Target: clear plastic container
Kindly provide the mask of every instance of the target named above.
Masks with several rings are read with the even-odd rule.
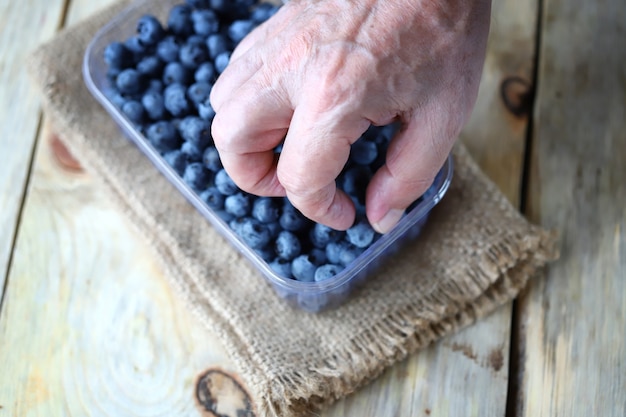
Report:
[[[259,272],[273,287],[278,295],[294,306],[310,312],[317,312],[340,305],[358,287],[383,263],[388,261],[406,242],[416,238],[426,223],[429,213],[445,194],[450,184],[453,172],[453,163],[451,157],[445,163],[432,185],[419,203],[412,208],[390,232],[382,236],[342,271],[329,279],[318,282],[303,282],[280,276],[252,249],[214,212],[199,197],[165,161],[149,142],[118,109],[107,96],[108,83],[106,65],[103,58],[103,53],[106,46],[113,41],[123,41],[135,33],[137,20],[144,14],[152,14],[164,22],[170,8],[176,4],[180,4],[183,0],[142,0],[133,3],[99,31],[89,45],[84,56],[83,67],[84,80],[89,90],[120,127],[123,132],[149,159],[154,165],[219,232],[255,266]]]

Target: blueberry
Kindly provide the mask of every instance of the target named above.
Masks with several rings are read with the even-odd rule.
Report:
[[[133,63],[133,55],[131,51],[123,44],[119,42],[112,42],[105,47],[104,54],[104,60],[107,65],[112,68],[117,69],[124,69],[131,66]]]
[[[350,244],[346,244],[341,247],[339,252],[339,256],[338,263],[344,266],[346,266],[355,260],[359,256],[360,256],[363,251],[363,249],[358,248]],[[336,262],[331,261],[330,257],[327,259],[333,263]],[[328,254],[328,251],[325,252]]]
[[[277,258],[269,264],[270,268],[279,275],[288,278],[292,278],[291,267],[291,262],[287,260],[279,258]]]
[[[235,0],[234,3],[235,12],[237,12],[232,16],[239,18],[243,17],[247,17],[249,16],[249,12],[251,8],[258,0]]]
[[[277,222],[265,223],[269,230],[271,235],[272,239],[276,239],[281,231],[283,231],[283,230],[278,222],[276,221]]]
[[[143,121],[144,117],[144,110],[143,105],[139,102],[135,100],[128,100],[123,104],[121,109],[124,114],[130,121],[134,123],[139,124]]]
[[[250,213],[251,209],[251,205],[250,196],[240,192],[226,197],[224,203],[224,207],[226,211],[232,214],[236,217],[241,217],[246,216]]]
[[[302,247],[300,241],[297,236],[293,233],[288,231],[281,231],[275,241],[275,252],[278,257],[287,260],[291,260],[300,255]]]
[[[186,88],[181,83],[175,83],[166,87],[164,91],[164,101],[165,107],[175,118],[186,114],[189,112],[191,107],[186,96]]]
[[[277,7],[269,3],[261,3],[253,10],[249,18],[254,22],[258,24],[262,23],[269,19],[273,14],[275,14],[278,9]]]
[[[361,139],[355,142],[351,147],[350,155],[350,159],[354,162],[360,165],[368,165],[375,161],[378,155],[378,149],[376,143]]]
[[[159,79],[150,79],[148,82],[147,87],[146,85],[145,93],[154,92],[162,94],[163,92],[163,87],[164,89],[163,82]]]
[[[294,232],[303,230],[308,224],[308,219],[303,215],[299,211],[289,204],[286,204],[283,209],[282,213],[279,220],[280,225],[286,230]]]
[[[155,17],[151,15],[144,15],[138,20],[137,27],[137,31],[138,37],[144,45],[154,45],[163,38],[165,32],[159,21]]]
[[[243,5],[239,2],[231,0],[210,0],[210,5],[212,9],[218,12],[225,18],[229,20],[233,20],[239,18],[245,17],[248,13],[247,6],[245,4]]]
[[[152,78],[159,77],[163,69],[164,63],[155,55],[149,55],[144,57],[137,63],[136,68],[138,72],[144,76]]]
[[[186,85],[189,80],[190,76],[189,70],[181,63],[176,61],[174,62],[170,62],[165,65],[163,72],[162,80],[165,85],[170,85],[176,83]]]
[[[235,183],[230,177],[224,169],[220,169],[222,170],[218,171],[215,177],[215,185],[220,192],[225,195],[231,195],[238,191],[239,189]]]
[[[217,172],[222,169],[222,164],[217,150],[214,146],[210,146],[205,149],[203,155],[202,160],[206,168],[213,172]],[[256,201],[255,204],[256,207]]]
[[[167,121],[158,121],[148,127],[147,132],[147,137],[156,150],[160,152],[168,152],[177,149],[180,145],[180,139],[177,130],[173,124]]]
[[[359,248],[366,248],[370,246],[374,240],[376,233],[369,223],[365,221],[361,221],[349,228],[346,232],[346,236],[348,241],[355,246]]]
[[[201,10],[194,10],[191,15],[191,18],[193,22],[193,28],[195,33],[204,36],[208,36],[219,31],[219,20],[215,13],[211,10],[203,9]]]
[[[235,0],[235,2],[238,6],[238,7],[249,10],[258,0]]]
[[[214,60],[214,64],[216,71],[220,74],[225,70],[228,65],[230,60],[231,52],[227,51],[221,53],[216,56]]]
[[[225,35],[221,34],[213,34],[207,37],[206,44],[208,52],[210,58],[214,60],[217,56],[224,52],[228,52],[232,49],[230,41]]]
[[[317,266],[327,263],[328,259],[327,257],[324,249],[314,248],[310,250],[309,255],[309,259]]]
[[[142,104],[146,112],[150,118],[154,120],[158,120],[163,118],[165,113],[164,99],[162,94],[158,92],[148,92],[143,95],[142,100]]]
[[[206,36],[204,36],[195,34],[186,38],[185,42],[188,44],[196,45],[201,46],[206,50]]]
[[[185,43],[181,48],[179,58],[181,63],[187,68],[195,70],[201,63],[205,62],[208,58],[208,54],[205,47],[201,44]]]
[[[193,162],[186,166],[183,176],[183,180],[193,189],[197,191],[206,189],[211,179],[210,172],[204,168],[202,164],[198,162]]]
[[[198,105],[206,101],[209,97],[212,88],[211,84],[204,82],[197,82],[188,87],[187,94],[189,98],[194,104]]]
[[[106,71],[106,75],[105,76],[107,81],[111,84],[115,84],[115,81],[122,69],[110,67],[108,67]]]
[[[170,31],[177,35],[182,36],[187,36],[192,33],[192,22],[191,17],[192,9],[190,6],[183,4],[173,6],[170,10],[167,21],[167,26]]]
[[[383,145],[386,147],[396,134],[400,128],[400,122],[394,122],[387,125],[381,127],[378,131],[378,133],[375,138],[375,142],[379,145]]]
[[[196,116],[188,116],[182,120],[179,126],[179,131],[183,139],[194,144],[199,148],[203,150],[212,142],[211,131],[211,126],[209,122]]]
[[[180,49],[180,45],[177,39],[173,36],[166,36],[162,41],[158,43],[156,53],[159,57],[159,58],[165,62],[174,62],[179,59]]]
[[[147,45],[142,42],[138,36],[132,36],[124,42],[124,44],[128,50],[129,49],[133,54],[133,58],[139,58],[143,56],[147,53],[149,49]]]
[[[291,267],[292,273],[295,279],[299,281],[306,282],[313,282],[315,274],[317,267],[312,261],[307,254],[296,257],[292,262]]]
[[[209,0],[210,7],[215,10],[222,12],[226,12],[230,3],[229,2],[233,0]]]
[[[252,212],[252,216],[258,220],[264,223],[274,223],[278,221],[280,214],[280,210],[277,203],[275,199],[268,197],[257,198],[254,202]]]
[[[255,26],[254,22],[250,20],[236,20],[229,26],[228,31],[228,35],[231,40],[236,44],[237,44],[251,32]]]
[[[122,105],[128,100],[116,89],[112,89],[112,90],[106,93],[109,99],[116,107],[121,109]]]
[[[167,164],[171,166],[175,171],[178,175],[183,176],[185,169],[187,165],[187,158],[180,150],[176,149],[176,150],[171,151],[164,154],[163,157]]]
[[[202,160],[203,151],[195,144],[193,142],[185,141],[182,145],[180,149],[185,155],[189,162],[201,162]]]
[[[325,264],[318,267],[315,272],[314,276],[314,280],[317,282],[323,281],[331,278],[341,272],[344,268],[341,266],[334,264]]]
[[[206,203],[208,207],[215,211],[218,211],[224,209],[224,205],[225,199],[224,195],[215,187],[209,187],[200,194],[200,198]]]
[[[242,235],[243,225],[246,220],[247,219],[242,217],[238,218],[234,216],[230,213],[228,213],[231,217],[231,220],[228,222],[229,226],[234,233],[239,236],[242,237]],[[223,211],[227,213],[227,212],[225,210]]]
[[[209,0],[186,0],[186,3],[193,8],[200,9],[209,7]]]
[[[350,244],[349,242],[342,240],[343,241],[329,243],[326,248],[325,253],[327,258],[327,262],[330,263],[346,266],[359,256],[363,251],[363,249],[358,248]]]
[[[343,249],[343,247],[347,246],[347,242],[343,241],[336,242],[331,242],[326,246],[325,251],[327,259],[330,263],[339,264],[340,258],[340,254]]]
[[[352,201],[353,202],[357,218],[360,217],[364,217],[366,214],[366,210],[364,197],[359,198],[358,196],[353,195],[349,195],[349,196]],[[364,196],[364,194],[361,195]]]
[[[228,213],[224,210],[219,210],[215,211],[215,213],[218,217],[226,223],[228,224],[229,223],[234,219],[234,216],[232,214]]]
[[[368,184],[372,176],[372,172],[368,166],[355,165],[347,170],[339,179],[341,189],[349,195],[357,198],[359,202],[364,203],[365,201],[365,192]]]
[[[257,249],[265,247],[271,241],[271,236],[267,226],[250,217],[245,217],[241,227],[241,236],[245,243],[253,249]]]
[[[203,82],[211,84],[215,81],[216,70],[211,62],[205,62],[200,64],[196,70],[194,74],[194,78],[196,82]]]
[[[212,106],[211,106],[209,98],[208,97],[205,101],[198,104],[198,113],[199,115],[202,119],[212,121],[216,114],[216,113]]]
[[[311,229],[309,236],[309,238],[314,247],[324,249],[329,243],[338,241],[344,236],[345,232],[336,230],[329,227],[320,223],[316,223]]]
[[[264,246],[266,247],[254,249],[256,250],[254,251],[266,262],[271,262],[275,258],[275,254],[273,249],[269,246]]]
[[[122,70],[117,77],[116,81],[116,85],[120,92],[124,94],[135,94],[140,92],[142,88],[142,79],[141,75],[137,70],[130,68]]]

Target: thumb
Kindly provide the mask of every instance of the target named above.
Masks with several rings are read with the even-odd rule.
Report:
[[[428,114],[440,114],[440,112],[423,112],[421,117],[414,117],[408,121],[392,140],[387,151],[386,162],[375,174],[369,183],[366,195],[366,207],[368,220],[379,233],[386,233],[394,227],[404,214],[407,207],[421,196],[432,184],[436,175],[445,162],[452,148],[454,141],[460,130],[460,122],[451,120],[447,117],[435,117],[428,118]]]

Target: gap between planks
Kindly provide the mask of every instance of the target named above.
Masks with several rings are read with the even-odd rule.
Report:
[[[2,315],[3,307],[7,289],[9,284],[9,278],[12,265],[15,245],[18,235],[24,207],[27,197],[32,174],[36,151],[39,141],[40,134],[42,129],[43,117],[41,106],[36,110],[37,114],[35,119],[37,127],[34,132],[34,136],[33,140],[27,161],[27,167],[21,192],[18,198],[17,211],[11,230],[11,234],[9,238],[10,244],[9,252],[7,256],[6,265],[0,277],[0,316]],[[71,0],[64,0],[62,4],[61,9],[54,33],[58,33],[65,25],[70,5]]]

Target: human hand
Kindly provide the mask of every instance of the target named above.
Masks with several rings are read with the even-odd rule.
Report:
[[[383,125],[399,119],[403,126],[388,147],[386,162],[374,175],[366,190],[366,212],[369,221],[378,232],[386,233],[397,223],[406,208],[428,188],[447,157],[457,136],[469,117],[475,102],[484,60],[490,17],[490,0],[451,1],[445,0],[364,0],[357,2],[345,0],[291,0],[274,16],[247,36],[234,51],[229,65],[217,81],[211,93],[211,102],[216,112],[212,127],[212,134],[225,169],[240,188],[257,195],[287,196],[294,206],[310,219],[340,230],[349,228],[355,220],[355,209],[349,197],[335,186],[335,181],[348,159],[351,146],[371,124]],[[272,150],[284,140],[282,152],[278,158]]]

